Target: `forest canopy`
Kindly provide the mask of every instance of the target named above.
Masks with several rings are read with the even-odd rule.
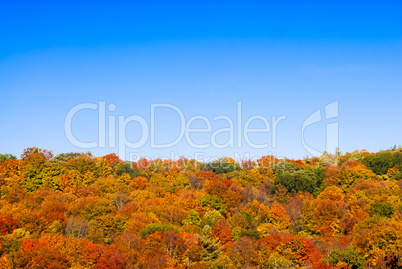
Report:
[[[256,161],[244,160],[240,163],[230,158],[222,158],[208,164],[183,158],[176,160],[149,160],[144,158],[135,163],[122,160],[114,153],[98,158],[89,153],[63,153],[55,156],[50,150],[33,147],[25,149],[19,159],[10,154],[0,154],[0,268],[391,268],[401,268],[402,262],[402,147],[374,153],[363,150],[349,153],[323,154],[317,157],[299,159],[278,159],[273,156],[263,156]]]

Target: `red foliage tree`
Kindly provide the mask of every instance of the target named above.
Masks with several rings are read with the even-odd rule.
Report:
[[[224,219],[222,219],[215,224],[212,229],[212,236],[215,237],[219,238],[219,239],[221,243],[225,248],[229,247],[232,243],[232,239],[231,230],[226,220]]]
[[[38,241],[31,239],[25,239],[22,244],[20,250],[15,254],[14,261],[16,268],[43,269],[43,268],[56,269],[70,268],[70,262],[66,255],[62,254],[59,250],[50,249],[45,242]]]
[[[52,158],[53,156],[53,152],[45,149],[41,149],[36,147],[32,147],[30,148],[26,148],[21,155],[21,159],[25,159],[32,154],[37,153],[39,153],[43,155],[46,160],[48,160]]]
[[[20,224],[11,217],[9,216],[4,217],[0,216],[0,234],[3,235],[9,234],[13,232],[13,230],[20,227]]]
[[[119,157],[114,153],[113,153],[106,155],[101,158],[105,159],[108,165],[111,166],[115,165],[116,163],[121,161]]]

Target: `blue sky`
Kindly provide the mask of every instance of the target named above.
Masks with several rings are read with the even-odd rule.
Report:
[[[197,150],[183,137],[177,145],[161,149],[152,148],[149,138],[141,148],[126,150],[124,158],[129,159],[130,152],[153,158],[174,155],[193,157],[196,153],[214,157],[250,154],[250,157],[272,154],[294,158],[310,155],[301,141],[302,124],[311,114],[320,109],[324,120],[305,128],[305,143],[319,152],[325,150],[327,123],[338,123],[339,149],[344,152],[362,149],[377,151],[402,144],[402,7],[401,1],[310,1],[273,3],[256,1],[225,1],[218,4],[208,1],[196,3],[186,2],[151,2],[140,4],[127,1],[89,1],[84,4],[77,1],[0,1],[0,91],[2,98],[0,113],[0,152],[19,156],[24,148],[35,146],[53,150],[55,154],[74,151],[89,151],[75,147],[65,136],[65,116],[74,106],[85,103],[115,105],[115,111],[106,111],[106,119],[133,116],[142,117],[150,126],[151,104],[170,104],[181,110],[187,122],[193,116],[203,116],[211,122],[211,132],[191,134],[191,140],[199,144],[209,143],[212,132],[228,126],[224,121],[214,121],[213,117],[227,115],[238,126],[237,108],[240,101],[242,109],[241,130],[249,118],[256,115],[266,118],[271,126],[271,132],[250,134],[250,140],[257,144],[270,144],[262,149],[249,147],[242,136],[242,146],[219,148],[212,146]],[[174,140],[180,134],[180,121],[177,113],[166,107],[155,111],[155,139],[157,143],[167,143]],[[78,112],[73,118],[72,131],[76,138],[83,142],[98,141],[98,110],[85,109]],[[144,133],[136,121],[127,125],[125,136],[130,142],[138,141]],[[116,126],[116,146],[97,147],[88,149],[97,156],[119,151],[120,134]],[[325,119],[324,107],[338,100],[338,118]],[[278,124],[276,132],[276,146],[273,146],[272,117],[287,117]],[[216,136],[218,143],[223,144],[230,139],[228,132]],[[199,120],[193,122],[192,128],[205,128],[206,123]],[[263,122],[255,120],[249,126],[262,129]],[[235,143],[239,131],[235,128]]]

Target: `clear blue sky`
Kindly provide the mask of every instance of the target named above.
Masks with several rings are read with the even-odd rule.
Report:
[[[211,121],[213,131],[226,126],[223,121],[213,121],[214,116],[227,115],[237,124],[236,113],[238,102],[242,104],[242,125],[252,115],[260,115],[271,121],[272,116],[287,116],[277,126],[276,148],[272,146],[272,133],[251,134],[250,139],[255,143],[269,143],[268,147],[261,149],[250,148],[243,140],[241,147],[219,149],[213,146],[203,149],[194,149],[184,137],[177,145],[164,149],[151,148],[150,141],[138,149],[126,151],[126,160],[130,152],[138,152],[141,156],[156,157],[168,156],[171,152],[191,158],[197,151],[211,157],[250,153],[250,157],[271,154],[298,159],[308,154],[301,141],[301,126],[309,115],[333,101],[339,101],[339,117],[319,122],[306,128],[305,142],[319,152],[325,149],[326,123],[337,123],[339,128],[339,147],[342,152],[364,149],[375,151],[402,144],[402,1],[310,1],[273,3],[258,1],[226,1],[216,4],[211,1],[137,4],[126,1],[89,1],[83,4],[76,1],[0,1],[0,91],[1,95],[0,122],[0,153],[10,153],[19,156],[24,148],[35,146],[53,150],[55,154],[74,151],[87,151],[74,146],[66,139],[64,124],[67,112],[77,104],[105,102],[116,106],[116,110],[105,115],[112,117],[138,115],[150,123],[151,104],[168,103],[180,108],[187,120],[196,115],[202,115]],[[80,141],[89,142],[98,139],[98,112],[86,109],[77,113],[73,120],[73,133]],[[171,110],[164,108],[156,113],[156,143],[172,142],[179,132],[179,117]],[[130,123],[126,130],[127,139],[134,142],[141,136],[139,123]],[[209,141],[212,133],[193,134],[192,140],[202,144]],[[118,147],[97,148],[90,149],[96,156],[118,151]],[[217,135],[219,143],[224,143],[228,138],[228,133]],[[195,121],[192,127],[206,126],[200,121]],[[262,121],[255,121],[250,126],[261,127]]]

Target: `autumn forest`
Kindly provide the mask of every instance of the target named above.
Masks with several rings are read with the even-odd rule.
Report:
[[[137,162],[122,161],[115,153],[96,158],[90,153],[65,153],[54,156],[52,151],[34,147],[25,149],[19,159],[10,154],[0,154],[0,268],[116,268],[343,268],[402,268],[402,147],[374,153],[363,150],[344,154],[338,151],[334,154],[325,153],[318,157],[295,160],[264,156],[256,161],[246,160],[239,163],[230,158],[222,158],[210,163],[203,163],[183,158],[176,160],[148,160],[144,158]]]

